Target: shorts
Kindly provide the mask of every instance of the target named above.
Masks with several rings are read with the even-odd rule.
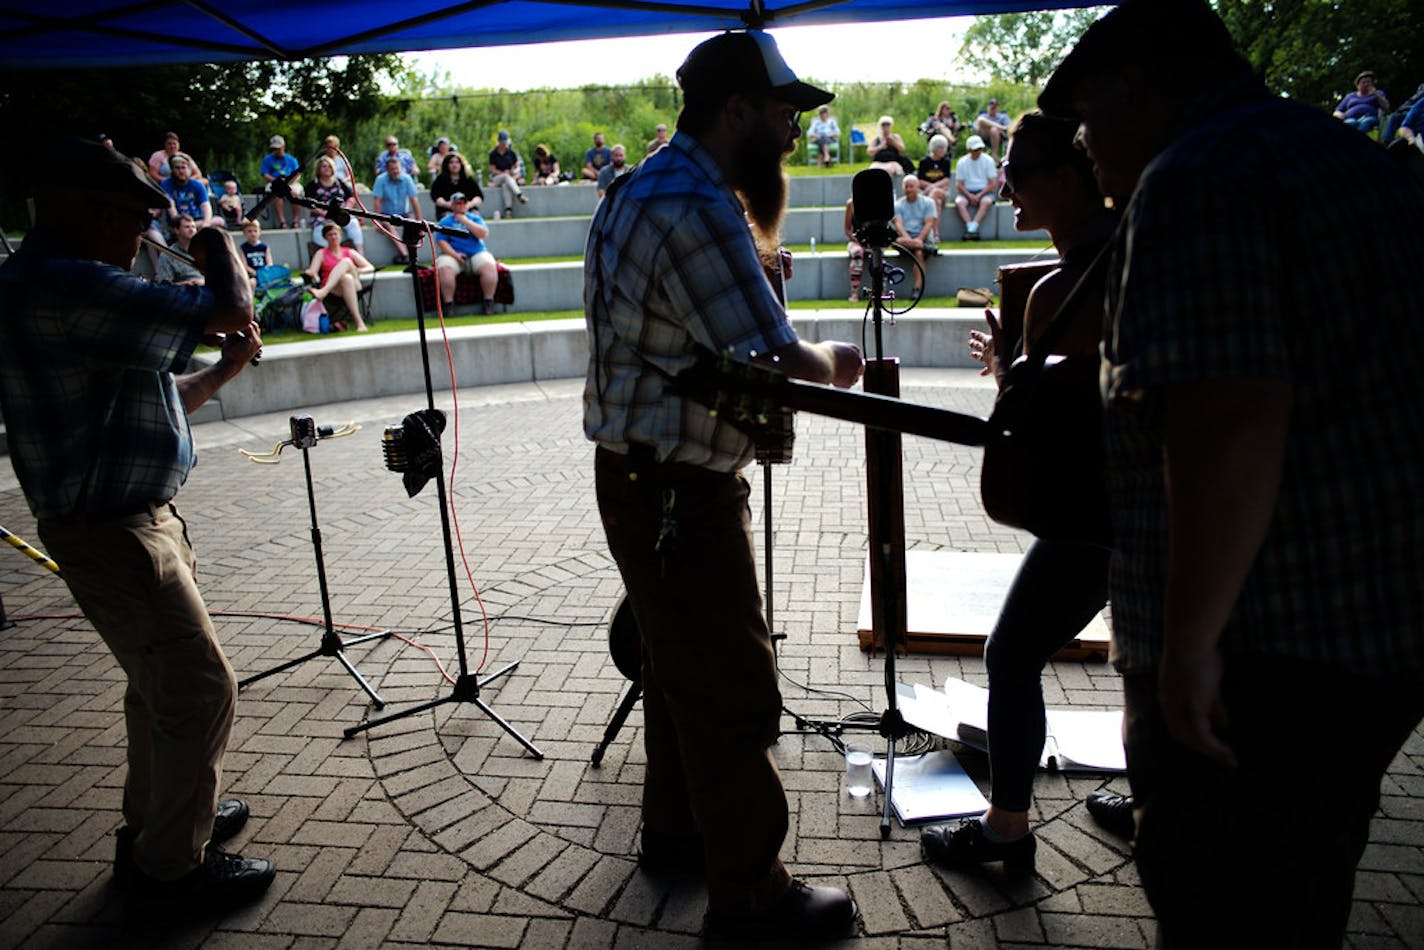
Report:
[[[493,254],[487,250],[468,256],[463,263],[456,258],[447,254],[441,254],[436,261],[436,266],[440,268],[453,269],[474,275],[484,264],[494,265],[496,260]]]

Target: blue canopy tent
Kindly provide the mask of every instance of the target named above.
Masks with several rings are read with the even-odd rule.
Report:
[[[452,4],[434,0],[111,0],[74,0],[52,10],[30,0],[0,0],[0,62],[9,68],[66,69],[268,59],[290,60],[357,53],[416,51],[730,29],[894,20],[1090,6],[1089,0],[807,0],[767,6],[763,0],[505,0],[473,0]]]

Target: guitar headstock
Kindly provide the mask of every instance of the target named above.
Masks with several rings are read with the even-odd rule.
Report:
[[[737,360],[699,347],[696,363],[672,380],[675,391],[706,406],[713,415],[724,419],[745,433],[755,443],[757,460],[769,462],[790,462],[794,440],[793,413],[777,397],[789,387],[788,377],[775,368],[762,364]]]

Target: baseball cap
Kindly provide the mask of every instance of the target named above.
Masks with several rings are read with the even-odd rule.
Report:
[[[280,135],[273,135],[269,142],[269,149],[273,148],[284,147],[286,146],[285,139]]]
[[[971,151],[974,150],[981,150],[985,148],[985,144],[982,138],[978,135],[970,135],[966,141],[966,148]]]
[[[450,197],[451,203],[466,202],[470,199],[462,192],[456,191]]]
[[[1235,50],[1234,43],[1223,22],[1204,0],[1124,0],[1089,27],[1047,82],[1037,101],[1041,110],[1050,116],[1075,117],[1074,98],[1082,81],[1114,73],[1128,66],[1153,66],[1180,63],[1196,77],[1233,77],[1250,72],[1251,66]]]
[[[702,42],[690,53],[677,72],[677,82],[688,95],[743,94],[766,94],[786,102],[802,112],[834,100],[834,94],[800,81],[784,60],[773,38],[762,30],[750,30],[724,33]]]
[[[500,129],[497,134],[497,140],[502,143],[508,143],[510,140],[510,134],[505,130]]]
[[[42,187],[47,186],[73,189],[77,181],[90,190],[113,196],[121,196],[139,202],[149,209],[168,207],[169,197],[151,179],[142,163],[89,138],[65,137],[53,143],[45,154],[64,155],[65,161],[40,163],[37,167],[36,184]]]

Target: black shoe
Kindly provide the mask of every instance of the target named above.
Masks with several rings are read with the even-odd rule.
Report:
[[[522,204],[527,204],[528,200],[527,195],[521,192],[517,197],[518,201]]]
[[[1130,796],[1125,796],[1106,789],[1099,789],[1090,794],[1085,802],[1088,812],[1105,829],[1124,838],[1132,838],[1135,832],[1134,799]]]
[[[483,316],[484,315],[493,315],[495,312],[495,301],[492,299],[484,299],[481,306]]]
[[[217,845],[229,840],[239,833],[246,823],[250,815],[249,806],[243,801],[235,799],[220,801],[217,806],[209,845]],[[133,862],[132,855],[133,842],[136,835],[128,826],[122,826],[116,832],[114,875],[116,879],[123,880],[131,878],[135,873],[142,874]]]
[[[762,940],[773,939],[820,940],[847,936],[857,914],[856,904],[843,890],[831,887],[811,886],[794,879],[785,894],[770,906],[748,914],[727,914],[708,911],[705,928],[707,937]]]
[[[1033,871],[1037,841],[1032,833],[1009,842],[995,842],[987,839],[980,819],[976,817],[963,820],[955,826],[945,825],[924,828],[921,832],[921,851],[927,860],[948,868],[975,868],[985,863],[1004,862],[1006,872],[1013,874],[1025,874]]]
[[[125,883],[132,895],[138,899],[169,902],[177,900],[200,909],[234,906],[255,900],[265,892],[275,878],[275,866],[268,860],[245,858],[211,845],[207,848],[202,865],[175,881],[159,881],[134,868]]]
[[[644,828],[641,833],[638,861],[639,867],[650,873],[659,874],[701,873],[705,866],[704,842],[700,833],[674,834],[654,831]]]

